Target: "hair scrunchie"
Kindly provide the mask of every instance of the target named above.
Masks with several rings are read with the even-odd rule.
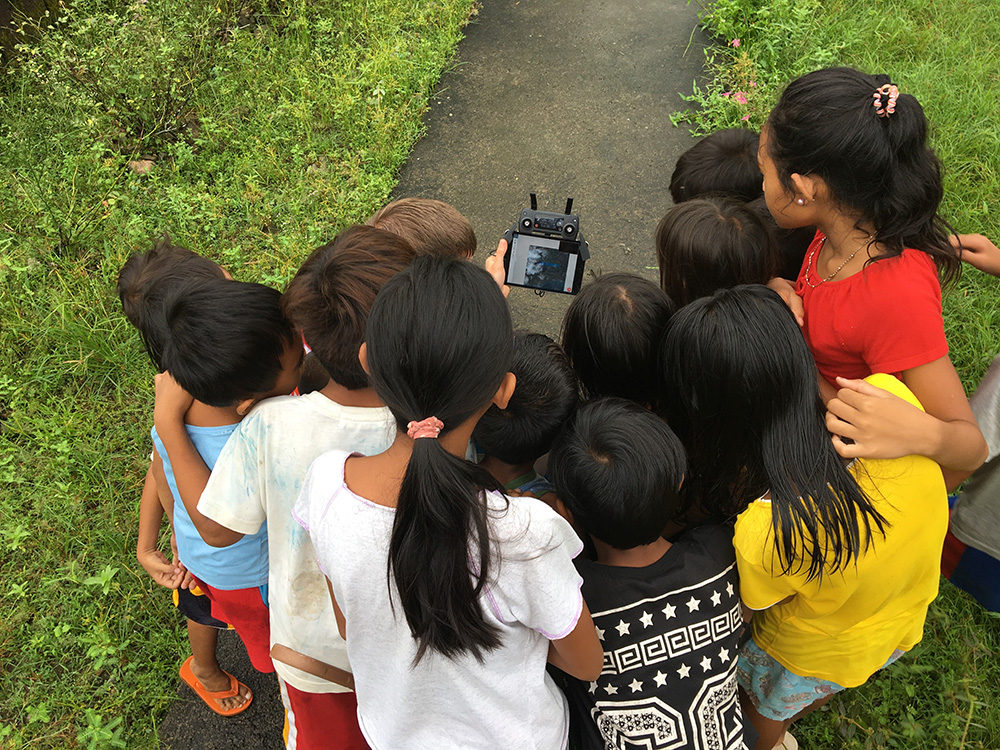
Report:
[[[407,434],[411,439],[426,438],[431,438],[436,439],[439,435],[444,426],[443,422],[434,416],[431,416],[422,420],[409,422],[407,426]]]
[[[893,84],[884,84],[873,93],[873,105],[879,117],[884,118],[888,117],[895,112],[895,105],[899,94],[898,87]],[[886,96],[887,101],[883,107],[882,96]]]

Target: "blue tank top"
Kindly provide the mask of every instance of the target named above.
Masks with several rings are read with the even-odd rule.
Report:
[[[256,534],[248,534],[233,545],[220,548],[211,546],[204,542],[194,525],[179,494],[169,458],[154,427],[151,433],[156,449],[162,460],[167,481],[174,498],[173,527],[179,558],[194,576],[217,589],[232,590],[264,586],[268,581],[268,547],[266,522]],[[223,447],[238,424],[207,427],[186,425],[187,432],[194,446],[208,467],[212,469]]]

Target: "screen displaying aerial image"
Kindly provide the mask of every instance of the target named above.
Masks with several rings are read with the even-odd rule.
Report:
[[[578,255],[559,250],[559,240],[544,238],[515,235],[512,248],[508,279],[509,283],[547,291],[571,292],[576,269]]]

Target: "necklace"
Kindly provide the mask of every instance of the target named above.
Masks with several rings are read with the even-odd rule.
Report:
[[[831,280],[854,258],[861,249],[869,245],[874,238],[874,234],[869,234],[865,241],[853,252],[830,274],[826,277],[821,279],[816,285],[809,280],[808,271],[804,277],[806,282],[811,288],[815,288],[822,284]],[[824,235],[817,246],[810,253],[807,264],[807,269],[811,267],[816,269],[818,276],[818,266],[813,265],[814,256],[825,246],[826,236]]]

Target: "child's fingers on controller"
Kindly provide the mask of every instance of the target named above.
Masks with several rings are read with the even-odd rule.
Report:
[[[504,265],[504,260],[508,247],[506,239],[501,239],[498,243],[497,250],[487,256],[484,266],[499,286],[505,298],[509,295],[510,288],[505,284],[506,276]]]

